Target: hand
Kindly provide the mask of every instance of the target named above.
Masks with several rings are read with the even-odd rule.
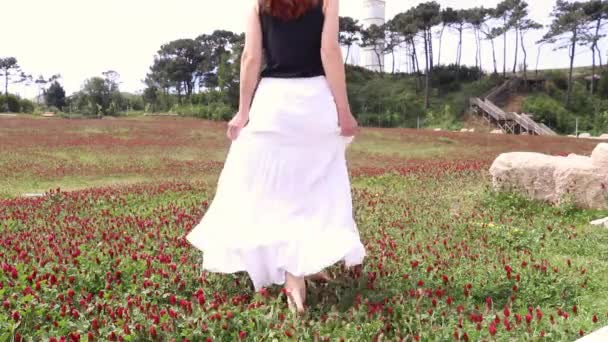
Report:
[[[240,132],[247,123],[249,119],[247,115],[245,115],[240,112],[234,116],[232,120],[228,123],[227,136],[230,140],[236,140]]]
[[[349,114],[339,115],[339,125],[341,129],[341,135],[347,137],[351,137],[358,133],[358,123],[354,117],[351,113],[347,113]]]

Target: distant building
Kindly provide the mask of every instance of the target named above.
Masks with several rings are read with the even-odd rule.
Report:
[[[361,23],[365,29],[366,28],[374,24],[380,26],[385,25],[386,5],[386,0],[362,0],[362,12]],[[370,46],[370,47],[361,48],[360,57],[360,65],[368,69],[376,71],[383,71],[384,62],[383,64],[384,56],[381,52],[379,59],[378,56],[374,51],[374,47]],[[383,50],[384,46],[381,46],[376,49]]]

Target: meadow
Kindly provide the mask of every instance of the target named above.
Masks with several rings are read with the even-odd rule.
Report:
[[[496,155],[510,151],[534,151],[557,155],[590,154],[597,141],[556,137],[528,137],[402,129],[365,128],[348,150],[356,219],[368,254],[363,266],[345,270],[340,264],[328,269],[336,280],[327,284],[310,284],[308,313],[302,318],[291,315],[279,286],[254,292],[245,274],[223,275],[200,272],[201,254],[187,243],[185,236],[198,222],[213,198],[215,184],[229,146],[222,123],[186,118],[160,118],[146,117],[93,120],[42,119],[22,116],[0,120],[0,341],[400,341],[570,341],[608,324],[608,229],[589,226],[588,221],[608,216],[607,211],[580,210],[568,205],[556,207],[522,198],[516,194],[495,194],[488,169]],[[44,197],[24,197],[28,193],[45,193]]]

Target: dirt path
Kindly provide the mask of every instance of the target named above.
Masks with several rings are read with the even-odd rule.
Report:
[[[525,98],[526,97],[520,94],[516,94],[512,96],[511,96],[508,101],[506,105],[502,109],[507,112],[511,112],[522,113],[523,111],[523,102]]]

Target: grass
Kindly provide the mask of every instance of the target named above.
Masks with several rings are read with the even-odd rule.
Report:
[[[499,341],[539,340],[556,341],[573,340],[608,323],[608,229],[589,226],[588,221],[607,216],[608,211],[577,209],[569,206],[555,207],[515,195],[494,193],[487,168],[495,156],[508,150],[589,154],[596,143],[584,140],[392,129],[366,129],[347,152],[352,178],[355,217],[368,255],[362,267],[348,270],[337,264],[328,270],[337,277],[333,284],[311,284],[309,291],[309,312],[299,320],[289,314],[278,286],[254,293],[245,274],[200,273],[201,254],[183,238],[201,218],[213,197],[222,159],[228,149],[221,124],[189,119],[122,119],[79,122],[58,119],[38,125],[34,119],[8,119],[0,131],[0,198],[0,236],[0,342],[16,339],[48,340],[66,338],[86,340],[124,340],[255,341],[326,340],[365,341],[394,340],[415,341],[476,340]],[[19,194],[49,190],[48,196],[41,199],[18,199]]]

